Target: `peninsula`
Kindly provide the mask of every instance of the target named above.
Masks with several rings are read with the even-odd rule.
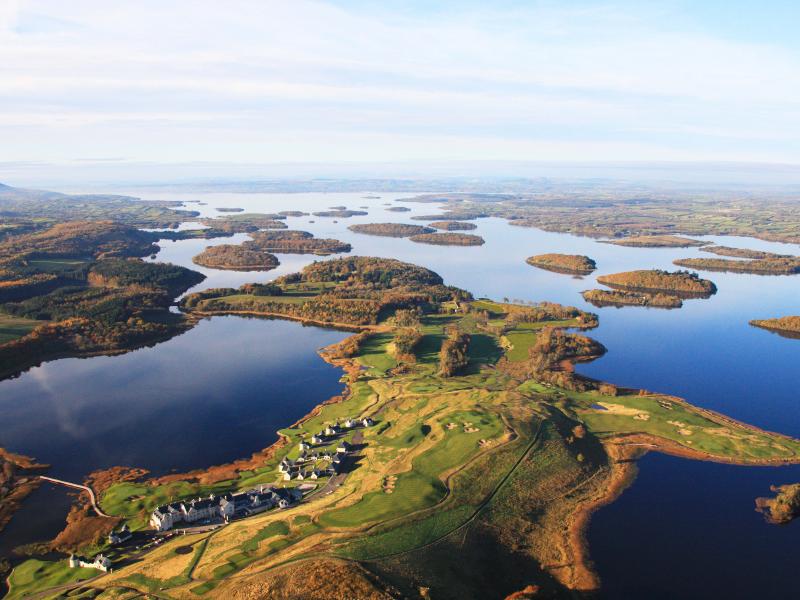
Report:
[[[123,352],[166,339],[190,327],[189,318],[168,312],[173,298],[203,280],[204,275],[179,266],[141,261],[137,257],[155,254],[154,235],[129,226],[104,221],[88,222],[60,223],[44,230],[10,236],[0,244],[0,328],[5,323],[14,326],[5,331],[0,346],[0,377],[7,377],[47,360],[64,356],[87,356],[98,354]]]

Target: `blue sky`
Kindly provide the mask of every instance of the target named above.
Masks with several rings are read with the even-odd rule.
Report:
[[[249,0],[212,1],[2,0],[0,4],[0,162],[36,161],[66,164],[100,161],[172,163],[200,161],[240,163],[446,161],[730,161],[800,164],[800,39],[795,30],[800,12],[797,3],[669,0],[662,2],[481,2]]]

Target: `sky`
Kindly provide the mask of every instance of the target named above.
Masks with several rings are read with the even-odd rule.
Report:
[[[800,164],[800,3],[729,0],[502,2],[243,0],[139,0],[127,3],[104,0],[0,0],[0,165],[58,165],[215,163],[256,164],[464,161],[696,161]]]

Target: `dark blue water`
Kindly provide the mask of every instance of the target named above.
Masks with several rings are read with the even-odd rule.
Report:
[[[1,383],[0,410],[4,425],[0,433],[0,445],[52,465],[49,475],[79,483],[92,470],[118,465],[145,467],[157,474],[201,468],[247,456],[275,442],[277,430],[292,423],[324,399],[341,392],[340,371],[322,360],[315,350],[345,338],[346,333],[311,327],[292,322],[220,317],[200,322],[194,329],[167,342],[119,356],[58,360],[27,372],[21,378]],[[67,496],[62,492],[52,495],[43,490],[30,499],[0,536],[0,549],[54,535],[63,526]]]
[[[606,245],[591,239],[515,227],[495,218],[475,221],[487,244],[480,247],[433,247],[398,239],[359,235],[346,230],[349,224],[375,222],[412,222],[410,215],[437,213],[436,206],[409,204],[412,213],[387,212],[384,203],[405,195],[388,193],[373,201],[356,194],[206,194],[204,210],[213,216],[217,206],[242,207],[253,213],[297,209],[310,212],[341,204],[353,209],[369,204],[369,216],[338,220],[314,217],[288,218],[289,227],[351,242],[354,254],[392,257],[426,266],[442,274],[446,282],[495,299],[560,302],[600,313],[600,327],[590,333],[610,350],[600,361],[579,366],[582,373],[619,384],[679,395],[693,403],[769,429],[800,437],[800,340],[791,340],[748,326],[749,319],[800,313],[800,277],[766,277],[725,273],[707,273],[720,290],[712,299],[687,301],[681,310],[596,308],[584,303],[578,292],[597,286],[595,276],[626,270],[658,267],[672,270],[675,258],[710,256],[695,249],[638,249]],[[122,357],[56,361],[13,382],[0,383],[1,444],[54,464],[54,473],[77,478],[100,466],[131,464],[162,470],[200,467],[244,456],[274,440],[274,430],[292,422],[339,389],[337,372],[317,358],[315,349],[341,338],[341,334],[280,322],[260,322],[230,317],[204,322],[193,331],[164,344]],[[783,528],[767,525],[753,509],[755,497],[769,494],[769,485],[800,481],[800,468],[741,468],[651,455],[642,460],[640,476],[619,500],[595,514],[589,533],[590,548],[609,598],[795,597],[792,567],[800,532],[796,525]],[[244,236],[231,239],[164,242],[158,259],[202,270],[209,278],[197,287],[238,286],[249,281],[265,281],[308,264],[314,257],[280,254],[281,266],[274,271],[246,273],[197,268],[190,259],[210,243],[238,243]],[[583,280],[526,266],[525,257],[546,252],[585,253],[598,261],[598,271]],[[800,247],[732,237],[707,237],[710,242],[800,255]],[[194,196],[172,194],[153,199],[198,199]],[[32,498],[31,506],[44,506],[44,492]],[[13,521],[7,532],[20,540],[15,528],[24,527]]]
[[[640,461],[640,473],[634,485],[616,502],[602,509],[593,518],[589,539],[591,551],[602,580],[603,598],[660,600],[724,598],[729,599],[796,598],[797,549],[800,536],[800,522],[779,526],[766,524],[762,515],[754,511],[754,498],[768,494],[769,485],[800,481],[800,467],[774,469],[702,463],[652,453]]]

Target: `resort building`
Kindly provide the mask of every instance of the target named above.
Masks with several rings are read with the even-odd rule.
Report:
[[[102,554],[98,554],[93,560],[72,554],[69,558],[69,568],[91,568],[106,572],[110,571],[111,565],[111,561]]]
[[[219,518],[226,520],[236,516],[247,516],[268,510],[276,506],[286,507],[299,500],[302,494],[299,490],[280,488],[265,488],[261,486],[258,490],[236,493],[227,493],[217,498],[213,493],[207,498],[198,498],[193,500],[176,502],[155,508],[151,516],[150,523],[152,527],[158,531],[167,531],[179,523],[185,523],[189,524],[208,519]],[[292,479],[289,472],[284,475],[284,479]]]
[[[108,543],[111,545],[116,545],[124,542],[128,540],[133,536],[127,524],[125,524],[121,529],[117,530],[111,531],[108,536]]]

